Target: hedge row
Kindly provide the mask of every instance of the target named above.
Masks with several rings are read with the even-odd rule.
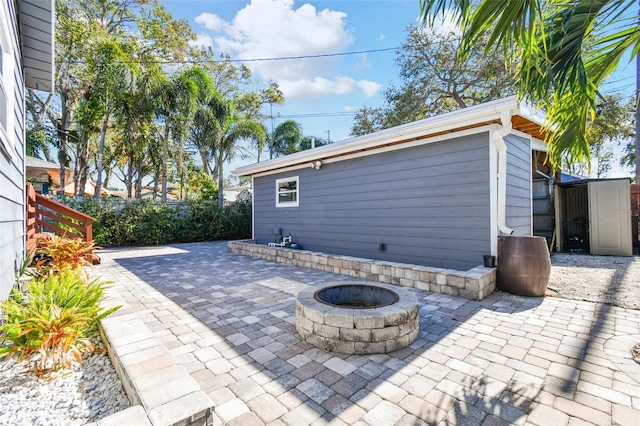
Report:
[[[96,219],[93,225],[93,234],[96,245],[104,247],[134,245],[158,245],[174,243],[193,242],[229,239],[242,239],[251,237],[251,202],[238,202],[220,209],[215,201],[208,200],[188,201],[172,204],[166,204],[145,200],[122,204],[105,203],[99,204],[90,198],[67,198],[59,200],[73,208],[88,214]]]

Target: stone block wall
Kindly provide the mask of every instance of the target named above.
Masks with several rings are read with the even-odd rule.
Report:
[[[383,261],[302,250],[268,246],[256,244],[254,240],[228,241],[228,250],[233,253],[261,258],[267,260],[331,272],[367,280],[423,290],[474,300],[482,300],[495,290],[496,276],[496,269],[479,266],[466,271],[462,271]]]

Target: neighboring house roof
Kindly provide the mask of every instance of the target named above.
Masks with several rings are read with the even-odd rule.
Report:
[[[235,202],[240,198],[241,200],[248,199],[247,194],[252,194],[252,189],[250,184],[241,186],[225,188],[223,192],[225,201],[231,202]]]
[[[38,90],[53,92],[54,86],[54,27],[55,23],[54,0],[16,0],[18,14],[20,41],[21,39],[22,64],[24,71],[24,79],[25,87]]]
[[[60,185],[60,167],[58,164],[49,162],[32,156],[25,156],[25,161],[26,177],[39,177],[36,175],[44,175],[48,175],[54,185]],[[69,168],[65,168],[65,179],[70,179],[74,172]],[[47,177],[43,176],[43,179]],[[39,179],[37,180],[41,181],[43,180]]]
[[[335,161],[340,157],[344,158],[362,154],[367,151],[373,151],[381,148],[392,147],[402,148],[402,144],[411,143],[452,133],[481,127],[493,124],[500,124],[504,112],[510,112],[513,129],[530,135],[540,141],[544,140],[544,132],[542,127],[544,115],[531,107],[518,102],[517,98],[514,96],[473,106],[362,136],[351,138],[338,142],[278,158],[238,168],[231,173],[241,176],[251,175],[278,170],[294,166],[308,165],[320,159],[321,163]]]
[[[46,161],[35,157],[29,156],[25,156],[25,167],[30,168],[34,168],[50,170],[59,170],[60,166],[58,164]]]

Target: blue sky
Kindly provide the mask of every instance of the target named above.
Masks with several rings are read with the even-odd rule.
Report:
[[[394,48],[401,45],[406,35],[407,26],[415,24],[419,13],[419,0],[354,0],[312,1],[276,0],[162,0],[163,5],[176,17],[187,20],[198,37],[197,43],[213,47],[215,51],[228,54],[232,59],[245,59],[308,56]],[[394,51],[387,51],[361,54],[280,61],[245,62],[265,86],[269,80],[276,81],[285,94],[286,104],[274,106],[275,125],[288,118],[296,119],[302,126],[305,134],[327,138],[329,131],[332,142],[348,138],[354,111],[363,105],[378,106],[383,104],[383,90],[398,79]],[[606,92],[619,91],[631,96],[635,89],[635,64],[625,60],[620,69],[602,89]],[[227,172],[238,166],[255,162],[255,159],[244,159],[225,166]]]

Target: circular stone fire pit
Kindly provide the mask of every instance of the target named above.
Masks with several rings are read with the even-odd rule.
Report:
[[[352,283],[336,283],[325,286],[306,289],[299,293],[296,300],[296,328],[303,340],[315,346],[328,351],[352,354],[388,353],[409,346],[417,337],[419,333],[418,301],[414,294],[403,288],[378,283],[374,284]]]

